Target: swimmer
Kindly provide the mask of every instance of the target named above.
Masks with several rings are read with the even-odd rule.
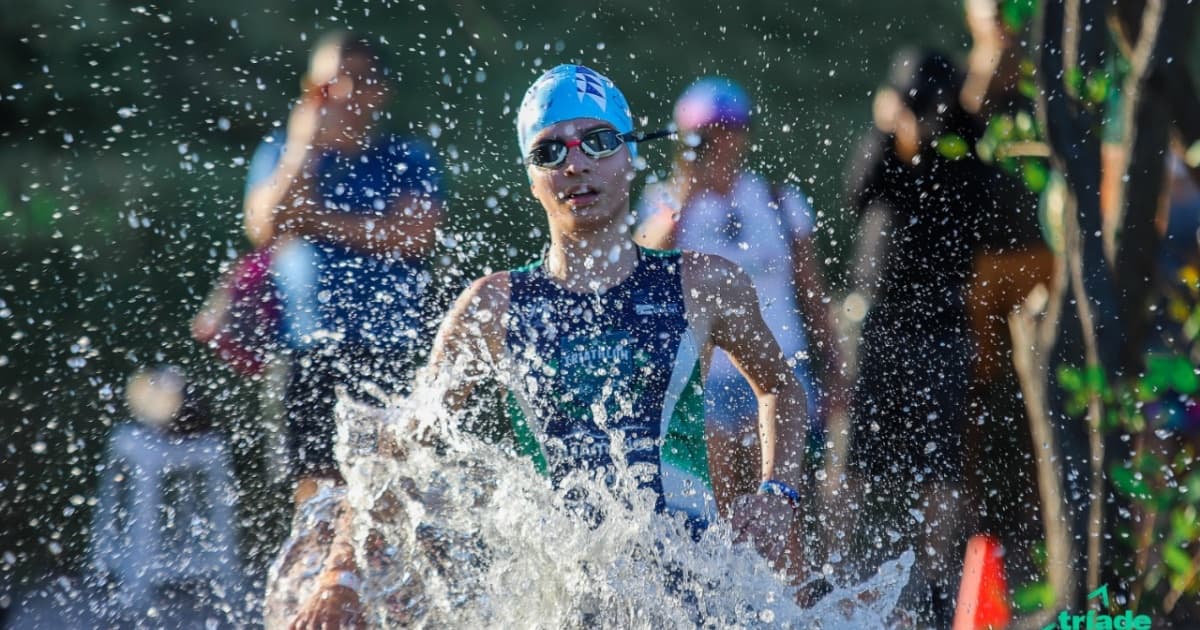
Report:
[[[611,440],[620,436],[631,470],[636,467],[640,486],[654,491],[660,511],[684,514],[694,532],[702,529],[720,512],[729,514],[738,539],[752,540],[759,552],[778,569],[799,576],[798,507],[807,419],[805,395],[762,317],[755,290],[746,274],[724,258],[692,252],[651,250],[634,244],[630,211],[630,189],[638,141],[649,138],[636,132],[626,98],[610,79],[585,66],[561,65],[546,72],[527,90],[517,118],[518,136],[532,193],[546,213],[551,241],[542,258],[529,266],[480,277],[461,294],[441,326],[429,364],[433,377],[451,371],[458,378],[446,401],[453,408],[466,404],[481,376],[491,376],[506,387],[511,424],[519,450],[553,481],[574,470],[612,470]],[[721,348],[749,383],[757,402],[761,464],[757,491],[718,505],[714,499],[703,411],[703,381],[713,348]],[[353,550],[346,536],[327,559],[318,588],[294,621],[292,628],[326,628],[362,620]]]

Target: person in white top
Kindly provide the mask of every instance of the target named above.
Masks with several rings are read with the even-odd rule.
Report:
[[[804,194],[793,186],[777,186],[744,167],[743,160],[750,132],[751,102],[745,91],[732,81],[720,78],[703,78],[684,91],[673,112],[682,143],[669,179],[648,184],[638,205],[637,240],[645,246],[658,249],[688,249],[724,256],[747,271],[757,290],[763,316],[808,394],[812,422],[810,444],[822,444],[823,415],[843,412],[845,386],[828,308],[821,302],[826,293],[812,242],[815,221]],[[737,495],[755,484],[756,453],[754,449],[756,409],[754,396],[725,354],[716,351],[706,381],[706,415],[710,444],[710,466],[727,474],[714,475],[714,492],[720,497]],[[823,369],[817,379],[811,370],[810,351]]]

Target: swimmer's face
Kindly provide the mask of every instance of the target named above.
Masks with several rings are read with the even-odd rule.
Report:
[[[527,166],[532,192],[546,210],[552,224],[556,223],[568,231],[599,226],[625,217],[629,211],[629,191],[634,172],[628,145],[623,145],[612,155],[596,158],[587,155],[576,143],[580,137],[598,129],[612,129],[612,124],[598,119],[582,118],[557,123],[544,129],[535,136],[530,146],[549,141],[560,141],[570,144],[564,162],[555,168],[544,168],[532,165]]]

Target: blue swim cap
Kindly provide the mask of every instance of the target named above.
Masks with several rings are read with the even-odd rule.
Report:
[[[633,130],[632,116],[626,98],[610,79],[585,66],[569,64],[563,64],[549,70],[533,83],[524,95],[517,117],[518,142],[523,156],[529,154],[533,138],[545,128],[563,121],[580,118],[594,118],[610,123],[618,132],[627,133]],[[636,143],[626,143],[632,157],[636,157]]]

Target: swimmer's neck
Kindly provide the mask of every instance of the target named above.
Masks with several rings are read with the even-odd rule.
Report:
[[[585,232],[569,232],[552,230],[550,246],[545,257],[545,270],[548,276],[566,289],[582,292],[601,292],[619,284],[633,272],[637,265],[638,253],[623,215],[619,219],[607,223],[598,229]]]

